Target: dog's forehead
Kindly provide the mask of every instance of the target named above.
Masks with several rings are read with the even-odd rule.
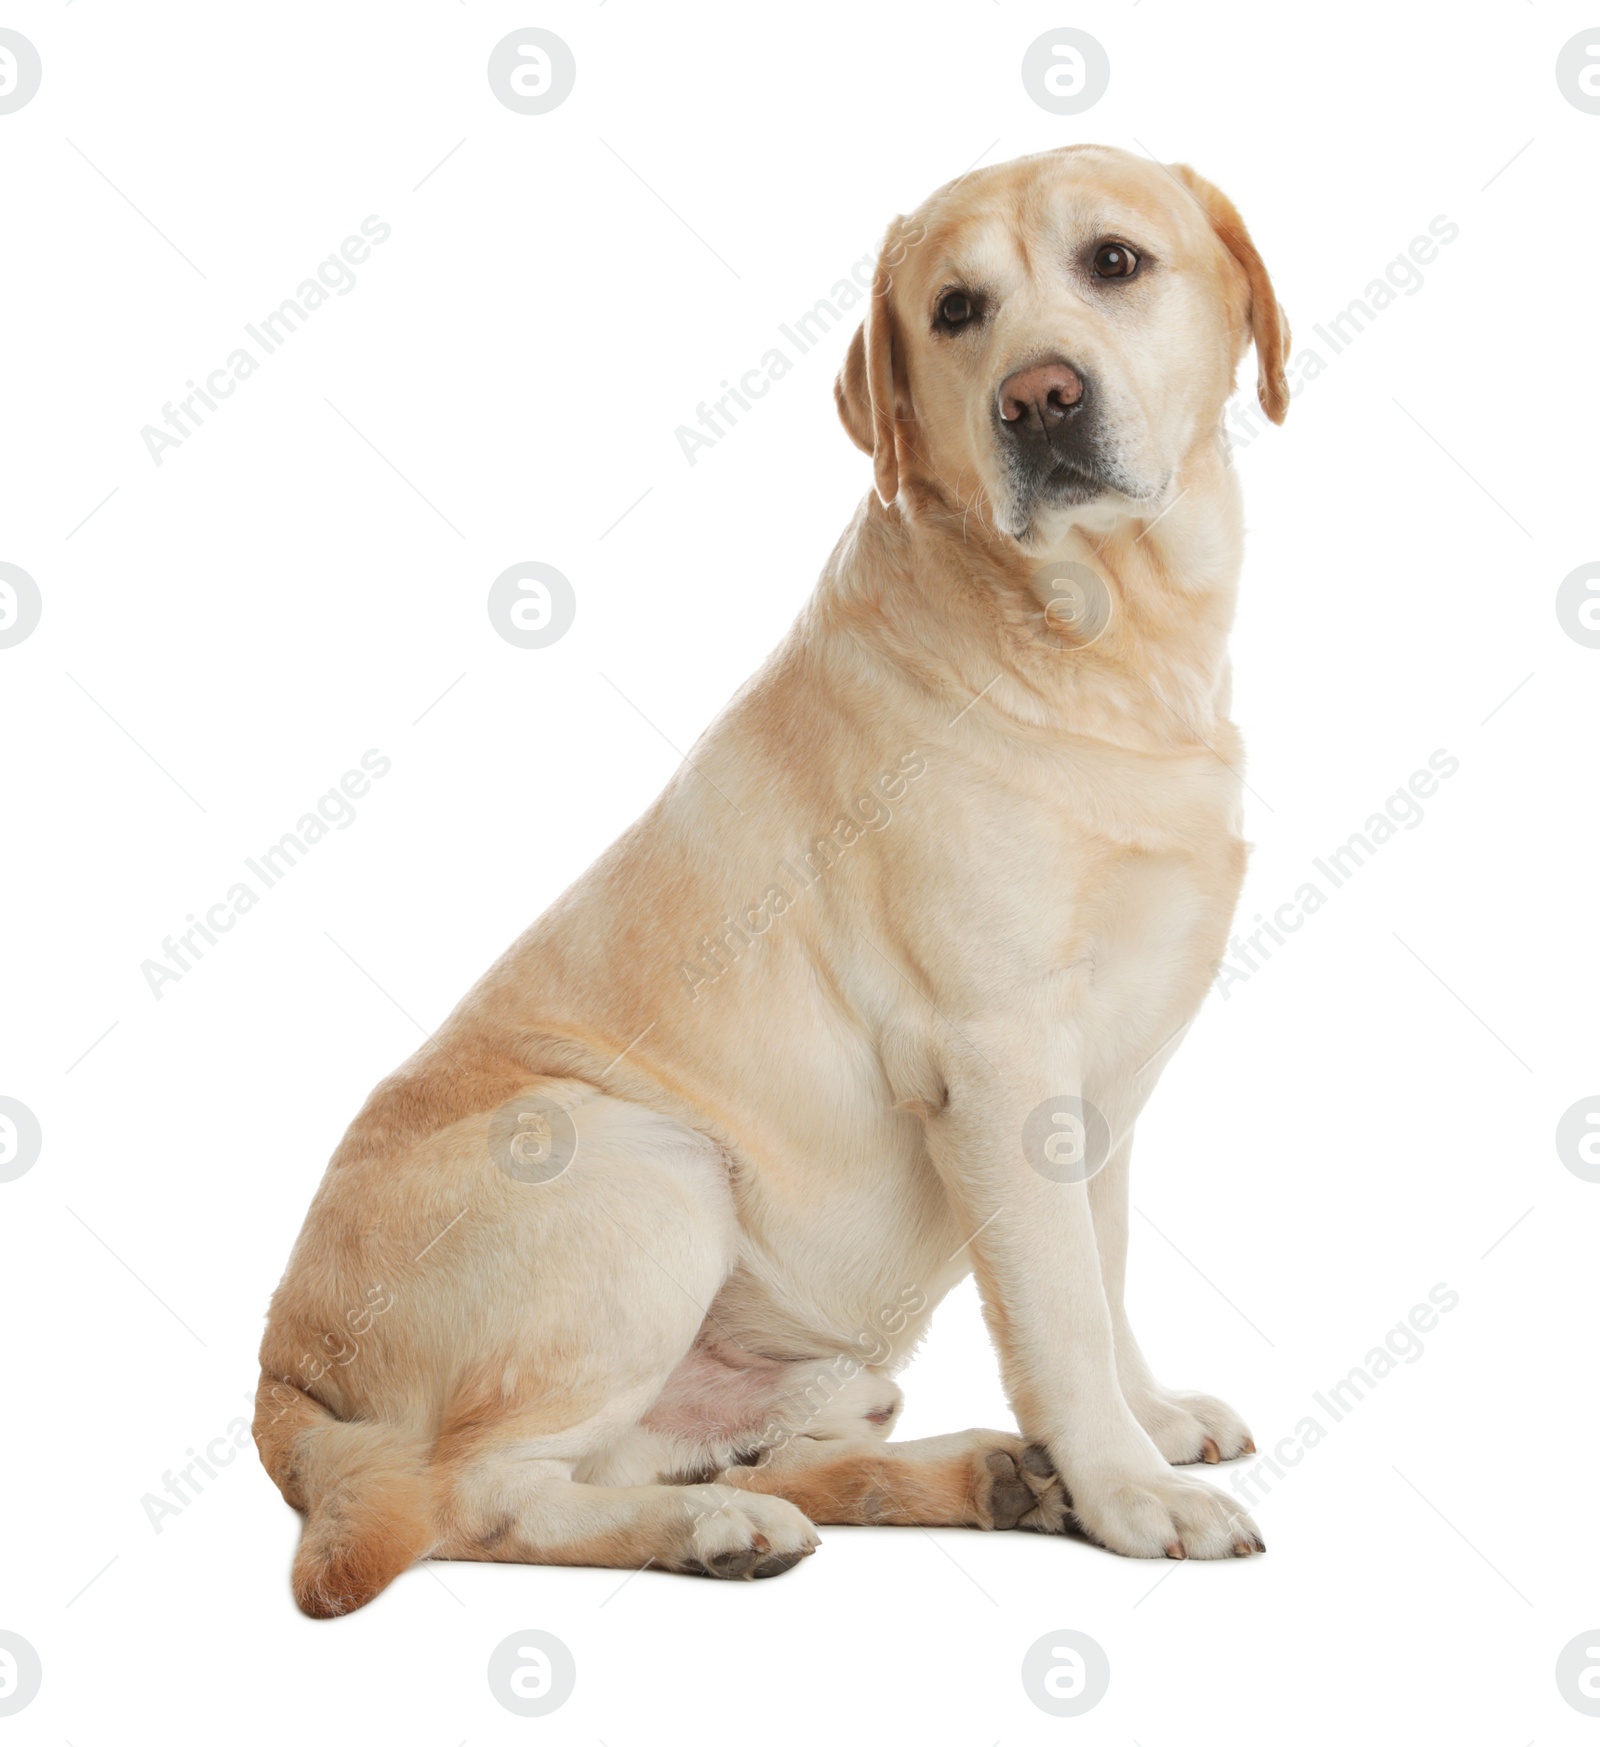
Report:
[[[1131,234],[1130,239],[1203,247],[1210,231],[1198,204],[1183,185],[1164,165],[1109,148],[1082,147],[1041,154],[966,175],[940,189],[903,222],[908,258],[920,275],[934,280],[955,273],[1001,277],[1031,268],[1035,256],[1103,234]]]

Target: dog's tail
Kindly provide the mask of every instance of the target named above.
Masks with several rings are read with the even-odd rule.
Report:
[[[312,1618],[329,1618],[348,1613],[370,1601],[414,1562],[428,1554],[436,1538],[433,1490],[424,1446],[395,1427],[372,1421],[343,1421],[298,1387],[263,1373],[258,1389],[253,1433],[263,1464],[288,1503],[306,1515],[292,1571],[292,1588],[298,1606]]]

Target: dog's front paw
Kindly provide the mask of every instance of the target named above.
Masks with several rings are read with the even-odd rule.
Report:
[[[1150,1474],[1100,1475],[1088,1480],[1076,1479],[1072,1486],[1074,1515],[1085,1532],[1110,1550],[1130,1557],[1211,1559],[1249,1556],[1266,1548],[1253,1519],[1224,1494],[1196,1480],[1153,1470]]]
[[[1194,1392],[1152,1395],[1132,1404],[1139,1423],[1169,1464],[1215,1463],[1254,1453],[1256,1446],[1244,1421],[1229,1405],[1215,1398]]]

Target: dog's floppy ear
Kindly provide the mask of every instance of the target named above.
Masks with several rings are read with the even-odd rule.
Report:
[[[1290,324],[1279,307],[1268,272],[1238,212],[1229,199],[1186,164],[1170,165],[1171,171],[1198,201],[1217,235],[1242,270],[1249,292],[1248,318],[1258,361],[1258,400],[1271,422],[1281,425],[1287,413],[1290,397],[1285,370],[1290,348]]]
[[[891,296],[893,268],[904,258],[906,245],[900,234],[904,220],[897,219],[891,226],[876,266],[867,312],[852,340],[835,385],[835,398],[842,424],[857,446],[873,457],[876,490],[885,507],[895,502],[899,486],[899,448],[896,430],[899,386],[903,382]]]

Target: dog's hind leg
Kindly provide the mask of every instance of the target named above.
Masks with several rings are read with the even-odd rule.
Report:
[[[610,1472],[594,1465],[635,1427],[688,1353],[737,1252],[737,1224],[722,1155],[709,1140],[670,1118],[574,1083],[543,1082],[516,1095],[509,1112],[546,1115],[511,1131],[533,1141],[508,1171],[498,1126],[505,1108],[477,1111],[405,1145],[394,1142],[395,1111],[380,1104],[329,1176],[277,1299],[264,1348],[256,1432],[267,1470],[308,1521],[293,1581],[301,1607],[320,1617],[358,1608],[416,1559],[433,1557],[662,1567],[720,1575],[773,1574],[816,1544],[809,1522],[789,1503],[656,1483],[675,1463]],[[570,1128],[566,1157],[549,1152],[550,1112]]]
[[[613,1486],[578,1483],[569,1478],[569,1464],[521,1457],[509,1444],[482,1458],[456,1482],[447,1511],[450,1525],[435,1554],[442,1558],[641,1569],[647,1565],[674,1572],[720,1578],[764,1578],[786,1571],[816,1548],[819,1536],[800,1509],[781,1497],[753,1495],[719,1484]]]
[[[718,1477],[722,1485],[786,1499],[819,1524],[1025,1529],[1046,1533],[1064,1533],[1071,1519],[1071,1504],[1043,1449],[1009,1433],[972,1430],[906,1442],[799,1438],[752,1466],[732,1468]]]

